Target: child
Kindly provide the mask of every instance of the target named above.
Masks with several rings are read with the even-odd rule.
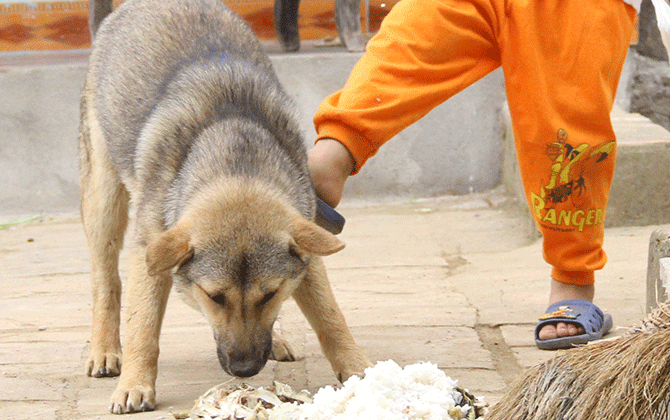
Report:
[[[309,155],[310,168],[318,196],[333,207],[339,203],[347,177],[356,173],[381,145],[444,101],[500,66],[505,74],[506,91],[512,119],[521,174],[529,206],[543,235],[544,258],[553,266],[548,310],[536,328],[535,337],[538,347],[545,349],[565,348],[599,338],[612,327],[612,319],[592,303],[594,295],[594,271],[602,268],[607,260],[602,248],[606,205],[613,174],[617,146],[609,116],[634,27],[634,19],[640,0],[404,0],[395,5],[383,22],[380,31],[368,44],[366,53],[354,68],[344,88],[324,100],[313,119],[319,136]]]

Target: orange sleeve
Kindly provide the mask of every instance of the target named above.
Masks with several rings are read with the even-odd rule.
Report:
[[[495,15],[488,1],[428,0],[404,0],[396,4],[384,20],[378,34],[369,41],[364,55],[352,71],[343,89],[327,97],[320,106],[314,119],[318,139],[331,138],[338,140],[348,148],[355,161],[354,173],[358,172],[365,162],[376,153],[380,146],[405,128],[421,118],[432,109],[499,66],[499,54],[494,41],[494,30],[489,17]]]

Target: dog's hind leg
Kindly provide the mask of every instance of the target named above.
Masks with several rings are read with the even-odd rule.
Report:
[[[356,375],[362,377],[366,368],[371,366],[370,362],[356,343],[337,304],[328,280],[322,259],[312,255],[312,261],[307,275],[293,294],[295,300],[317,335],[323,352],[330,363],[338,379],[343,382],[351,376]]]
[[[128,219],[128,194],[109,158],[105,141],[98,123],[86,105],[86,92],[82,100],[80,138],[80,167],[81,215],[90,250],[91,278],[93,301],[93,322],[90,355],[87,362],[87,374],[94,377],[115,376],[119,375],[121,366],[121,346],[119,333],[121,297],[121,283],[118,270],[119,256]]]

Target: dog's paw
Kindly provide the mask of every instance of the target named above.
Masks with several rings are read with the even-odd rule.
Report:
[[[122,414],[146,411],[152,411],[156,408],[155,393],[155,387],[148,385],[136,385],[128,387],[124,386],[120,383],[117,387],[112,396],[110,406],[110,411],[115,414]]]
[[[278,335],[273,333],[272,350],[270,354],[269,359],[279,361],[287,362],[291,362],[296,360],[296,356],[291,347],[287,342]]]
[[[108,377],[119,376],[121,369],[121,353],[111,352],[105,353],[91,354],[87,362],[87,375],[98,378],[103,377]]]
[[[357,376],[361,378],[365,377],[365,370],[374,365],[363,354],[354,354],[348,359],[343,359],[347,361],[333,366],[334,372],[338,380],[343,383],[352,376]]]

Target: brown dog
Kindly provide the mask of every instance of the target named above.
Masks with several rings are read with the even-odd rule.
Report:
[[[127,295],[128,315],[121,377],[111,402],[111,412],[122,413],[154,409],[159,335],[167,300],[173,282],[185,300],[203,312],[212,326],[221,365],[231,375],[246,377],[258,374],[271,354],[288,360],[293,357],[280,340],[272,340],[272,328],[283,300],[293,296],[319,337],[324,353],[341,381],[371,365],[354,341],[332,294],[320,256],[329,255],[344,248],[336,237],[314,223],[315,200],[293,101],[283,92],[269,60],[246,24],[218,0],[128,0],[102,23],[94,43],[82,98],[80,140],[82,215],[91,253],[94,316],[88,374],[95,377],[120,375],[121,351],[119,332],[121,284],[118,272],[118,259],[130,210],[135,217]]]

